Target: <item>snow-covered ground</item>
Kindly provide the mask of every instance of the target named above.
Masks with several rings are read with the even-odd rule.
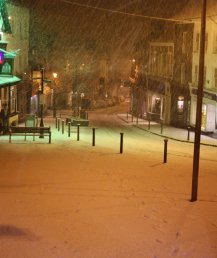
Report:
[[[191,193],[193,144],[168,140],[168,162],[163,164],[163,151],[164,143],[163,138],[131,126],[120,119],[113,108],[94,112],[89,113],[90,128],[81,128],[80,141],[77,141],[76,129],[72,129],[71,137],[56,130],[54,118],[45,118],[45,125],[52,125],[52,144],[48,144],[48,138],[41,139],[37,138],[34,143],[30,136],[25,143],[22,137],[12,137],[12,143],[8,144],[8,136],[0,136],[0,160],[1,164],[0,177],[0,258],[7,258],[133,258],[166,258],[170,257],[207,258],[217,258],[217,147],[201,146],[201,152],[198,197],[198,202],[190,202]],[[119,154],[120,144],[120,132],[124,132],[124,145],[123,154]],[[91,126],[96,127],[96,146],[92,147],[92,133]]]

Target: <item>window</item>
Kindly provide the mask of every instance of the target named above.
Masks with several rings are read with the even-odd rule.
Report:
[[[184,111],[184,97],[183,96],[179,96],[178,98],[177,105],[178,112],[181,113]]]
[[[198,52],[199,51],[200,39],[200,34],[198,33],[195,34],[194,47],[194,52]]]
[[[12,86],[10,89],[10,95],[11,99],[10,104],[10,110],[11,112],[15,112],[16,110],[16,90],[15,86]]]
[[[172,77],[173,73],[173,46],[169,45],[153,45],[155,46],[151,46],[150,51],[150,71],[152,75],[168,77]]]
[[[6,61],[2,68],[2,73],[5,74],[11,74],[11,65],[7,62]]]
[[[205,50],[207,53],[208,45],[208,33],[206,33],[205,38]]]
[[[185,54],[187,49],[186,50],[187,44],[187,32],[183,32],[182,37],[182,53]]]
[[[185,63],[182,63],[181,66],[181,84],[184,84],[186,81],[186,68]]]
[[[214,86],[217,90],[217,68],[215,68],[214,71]]]
[[[204,81],[203,79],[204,83],[204,87],[206,84],[206,74],[207,70],[206,72],[206,67],[204,67]]]
[[[195,84],[198,84],[198,65],[195,65],[194,72],[194,80]]]
[[[213,53],[217,53],[217,32],[214,36],[213,45]]]

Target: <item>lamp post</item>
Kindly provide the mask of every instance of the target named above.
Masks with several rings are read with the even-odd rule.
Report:
[[[198,180],[199,169],[200,147],[201,128],[202,112],[203,93],[204,75],[204,65],[205,47],[205,43],[206,21],[206,0],[201,0],[201,29],[200,46],[200,50],[199,71],[199,81],[198,85],[197,104],[196,115],[195,134],[194,149],[193,166],[192,187],[192,191],[191,200],[192,202],[197,200]]]
[[[53,116],[55,119],[56,115],[56,79],[58,75],[56,74],[58,73],[53,73],[54,80],[53,95]]]
[[[44,97],[44,68],[41,68],[40,73],[41,71],[41,84],[40,99],[40,127],[44,127],[43,117],[43,113]],[[42,136],[41,138],[43,138]]]

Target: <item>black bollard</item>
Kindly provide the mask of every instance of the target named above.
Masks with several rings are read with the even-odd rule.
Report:
[[[136,123],[138,126],[138,115],[137,113]]]
[[[163,121],[161,121],[161,135],[163,132]]]
[[[71,129],[71,122],[68,122],[68,137],[70,137]]]
[[[64,134],[64,122],[66,121],[62,120],[62,134]]]
[[[88,111],[86,111],[86,120],[88,120]]]
[[[120,133],[120,154],[124,153],[123,152],[123,137],[124,133]]]
[[[77,141],[81,140],[80,139],[80,124],[77,124]]]
[[[92,146],[95,146],[95,128],[92,128]]]
[[[150,124],[151,120],[149,118],[148,120],[148,128],[150,131]]]
[[[131,117],[133,123],[133,114],[131,114]]]
[[[187,139],[189,142],[190,138],[190,133],[191,127],[189,126],[187,128],[188,130]]]
[[[56,128],[58,128],[58,118],[57,117],[55,118],[56,122]]]
[[[60,119],[58,119],[58,131],[60,131]]]
[[[164,139],[164,163],[167,163],[167,147],[168,139]]]

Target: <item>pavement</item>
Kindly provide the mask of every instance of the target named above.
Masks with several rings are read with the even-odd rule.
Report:
[[[127,124],[135,127],[150,133],[158,136],[176,141],[192,143],[193,145],[195,135],[194,131],[191,130],[189,133],[187,129],[178,128],[166,125],[163,125],[163,128],[159,123],[152,121],[151,121],[149,125],[149,121],[141,118],[134,117],[130,114],[119,112],[121,113],[117,113],[117,116],[123,121]],[[201,134],[201,145],[206,145],[210,146],[217,147],[217,134],[207,135]],[[55,127],[55,120],[52,116],[52,112],[50,110],[44,118],[45,123],[49,126],[54,129]],[[72,115],[72,112],[69,110],[60,110],[57,115],[58,119],[60,117],[63,119],[67,117]],[[8,136],[4,136],[7,137],[8,139]]]
[[[188,142],[193,144],[194,142],[195,135],[194,131],[191,130],[189,133],[187,129],[178,128],[166,125],[160,126],[162,125],[156,122],[152,121],[151,121],[149,126],[149,121],[140,118],[134,117],[133,118],[131,114],[118,114],[118,117],[122,120],[128,124],[138,128],[155,135],[173,140],[175,141]],[[210,135],[205,135],[201,134],[201,145],[206,145],[210,146],[217,147],[217,141],[216,134]]]

